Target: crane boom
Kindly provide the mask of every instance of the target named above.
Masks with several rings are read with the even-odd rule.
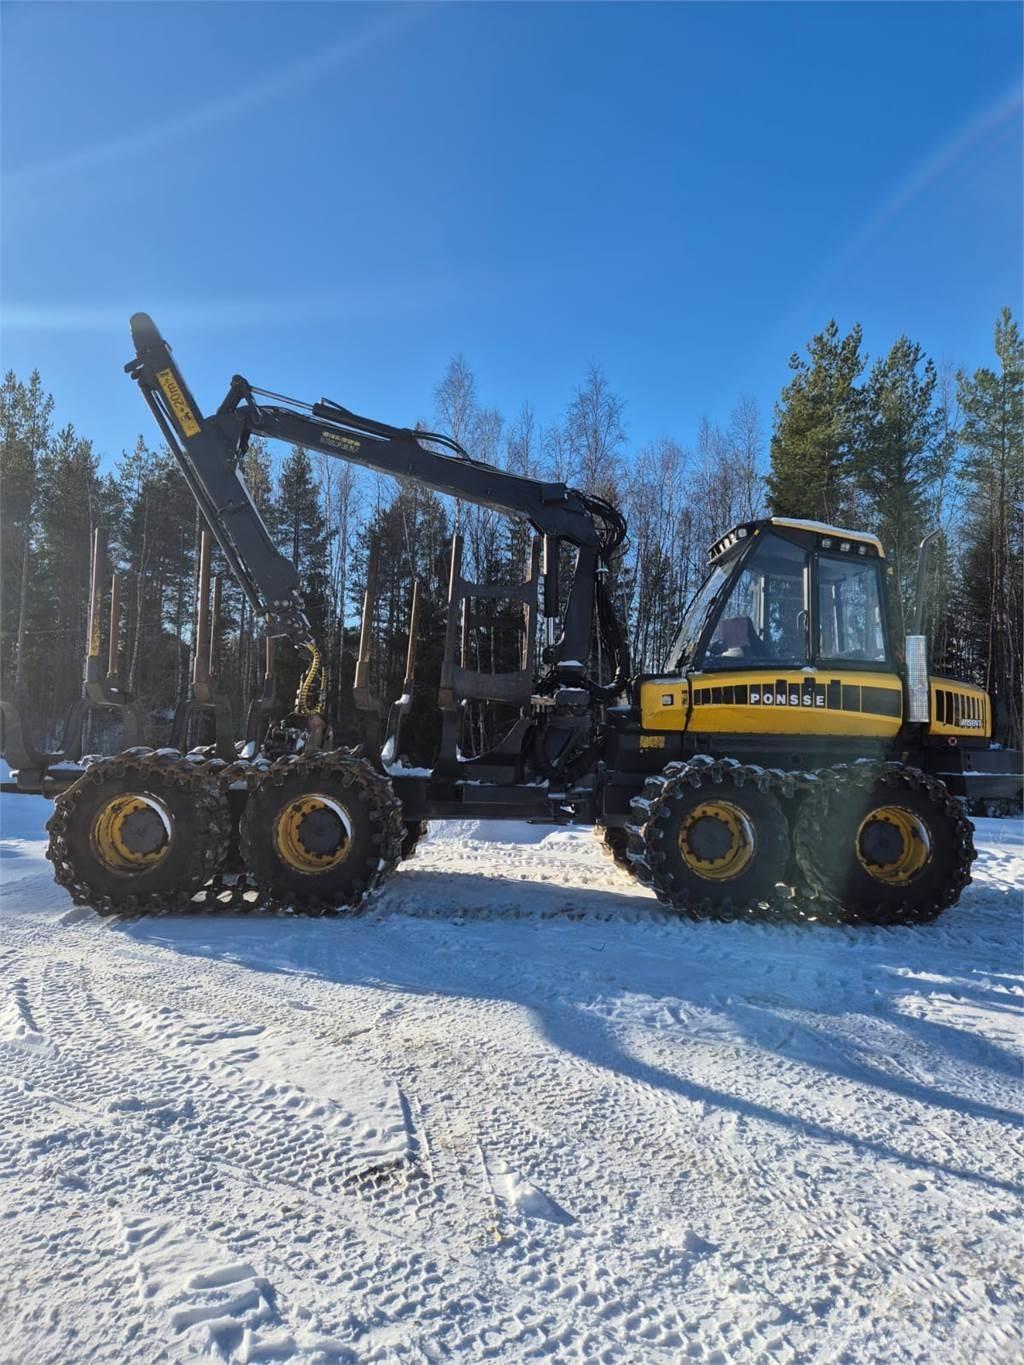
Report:
[[[148,315],[139,312],[130,321],[136,356],[124,368],[138,383],[208,523],[254,611],[265,619],[270,634],[288,636],[301,645],[310,641],[310,631],[294,566],[276,549],[238,469],[253,434],[285,441],[400,478],[408,478],[442,493],[505,513],[523,515],[540,534],[575,545],[582,555],[575,579],[584,590],[575,614],[590,626],[597,560],[606,560],[625,535],[625,523],[611,505],[559,482],[524,477],[471,458],[450,438],[390,425],[359,416],[329,399],[308,405],[257,389],[237,374],[215,415],[204,417],[172,356],[171,348]],[[424,441],[446,444],[451,454],[429,448]]]

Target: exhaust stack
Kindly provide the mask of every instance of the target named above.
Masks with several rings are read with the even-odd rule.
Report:
[[[928,642],[924,630],[927,567],[929,550],[942,534],[941,529],[936,528],[925,536],[920,543],[918,552],[913,633],[905,636],[905,654],[907,670],[907,720],[912,723],[927,724],[930,720],[930,688],[928,670]]]

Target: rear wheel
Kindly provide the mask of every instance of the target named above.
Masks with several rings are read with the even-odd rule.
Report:
[[[848,923],[863,922],[894,925],[929,922],[954,903],[970,880],[970,868],[974,857],[973,828],[960,806],[941,781],[900,763],[862,763],[823,772],[820,791],[805,800],[794,827],[794,852],[802,873],[814,891]]]
[[[630,864],[643,880],[652,886],[661,900],[698,917],[725,919],[757,914],[775,900],[786,870],[789,844],[787,821],[776,795],[755,785],[756,775],[733,760],[698,761],[675,766],[646,782],[643,794],[632,802],[633,823],[628,827]]]
[[[240,846],[247,878],[265,902],[310,913],[321,913],[343,907],[356,907],[393,869],[401,855],[404,831],[400,804],[387,780],[365,760],[342,750],[305,756],[288,756],[277,761],[250,797],[239,825]]]
[[[54,812],[46,826],[51,836],[46,856],[53,862],[56,881],[68,889],[75,901],[107,913],[185,908],[194,894],[219,870],[227,853],[232,825],[227,803],[214,778],[173,750],[136,749],[91,763],[81,778],[56,798]]]

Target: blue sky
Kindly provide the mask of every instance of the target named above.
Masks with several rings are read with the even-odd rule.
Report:
[[[560,413],[592,360],[626,402],[627,433],[635,446],[666,433],[689,443],[702,413],[722,422],[740,393],[756,396],[768,421],[791,355],[834,314],[844,328],[860,320],[872,355],[905,330],[937,358],[972,367],[989,361],[995,313],[1021,299],[1021,8],[1012,4],[435,5],[6,3],[2,10],[2,363],[23,375],[38,365],[59,409],[110,456],[150,429],[147,412],[120,368],[129,355],[128,314],[152,312],[202,404],[212,411],[237,370],[258,384],[312,399],[324,393],[360,411],[400,423],[432,414],[433,392],[451,354],[462,352],[476,372],[480,397],[511,415],[528,398],[543,423]]]

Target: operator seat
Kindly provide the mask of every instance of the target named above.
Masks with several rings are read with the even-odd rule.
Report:
[[[718,641],[721,645],[721,650],[717,657],[749,659],[765,657],[764,645],[748,615],[722,619],[717,632]]]

